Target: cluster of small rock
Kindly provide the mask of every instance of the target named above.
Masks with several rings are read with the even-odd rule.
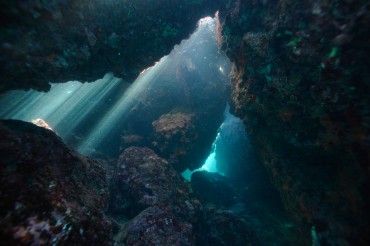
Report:
[[[124,150],[119,159],[117,164],[115,177],[113,179],[112,198],[110,212],[114,218],[123,217],[127,218],[125,226],[121,225],[116,234],[125,236],[116,238],[119,244],[123,242],[128,245],[167,245],[171,244],[180,245],[226,245],[229,240],[235,241],[235,245],[242,245],[246,242],[256,242],[252,231],[245,222],[233,212],[221,206],[213,206],[211,210],[206,203],[201,203],[195,196],[190,188],[190,184],[179,175],[167,161],[161,158],[151,149],[144,147],[131,147]],[[213,193],[218,188],[222,189],[225,184],[221,184],[213,187]]]

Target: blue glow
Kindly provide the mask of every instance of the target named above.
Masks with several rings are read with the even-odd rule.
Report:
[[[225,150],[232,155],[233,159],[238,160],[244,158],[244,154],[243,149],[237,149],[237,147],[245,148],[244,144],[247,144],[247,139],[244,125],[241,119],[235,116],[230,113],[230,107],[228,104],[224,112],[224,120],[219,129],[217,135],[213,144],[213,149],[205,162],[201,168],[191,171],[188,169],[183,172],[182,175],[186,180],[190,181],[192,173],[198,171],[202,171],[215,172],[227,177],[229,173],[233,167],[228,166],[229,163],[221,163],[224,165],[217,165],[216,154],[218,148],[224,148],[219,150]]]
[[[201,168],[196,169],[193,171],[187,169],[181,174],[186,180],[190,181],[192,173],[198,171],[203,171],[214,172],[224,175],[224,174],[217,169],[217,162],[215,156],[216,156],[215,149],[217,147],[214,143],[214,147],[212,151],[204,163]],[[217,140],[217,137],[216,138]]]

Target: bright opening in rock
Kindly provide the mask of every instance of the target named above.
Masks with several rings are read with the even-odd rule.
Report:
[[[130,87],[123,81],[109,74],[103,78],[92,83],[80,83],[76,81],[60,84],[51,84],[51,89],[48,93],[15,91],[10,92],[1,97],[0,101],[3,106],[0,110],[0,117],[6,119],[17,119],[30,122],[40,119],[58,134],[67,144],[81,153],[92,157],[117,156],[121,150],[133,145],[144,146],[150,146],[170,159],[179,171],[183,171],[187,167],[199,167],[207,152],[211,150],[211,139],[222,119],[222,109],[226,106],[227,96],[227,81],[230,70],[230,64],[225,55],[220,53],[216,40],[215,27],[215,20],[209,16],[200,20],[194,33],[186,40],[175,46],[172,52],[158,61],[155,65],[144,70]],[[213,154],[207,160],[208,171],[216,170]],[[191,141],[197,146],[201,146],[202,150],[196,150],[188,147]],[[178,141],[177,151],[172,147]],[[193,158],[188,152],[196,152]],[[201,125],[205,130],[200,130]]]
[[[244,151],[248,148],[249,143],[243,122],[237,117],[231,114],[229,105],[228,104],[224,112],[224,120],[219,129],[216,137],[213,143],[211,152],[201,168],[191,171],[188,169],[183,172],[182,175],[186,180],[190,181],[192,173],[199,171],[206,171],[216,173],[234,179],[235,168],[241,163],[245,163],[244,165],[249,165],[245,162],[253,162],[253,153]]]

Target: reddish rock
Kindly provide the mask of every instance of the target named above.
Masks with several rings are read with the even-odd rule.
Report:
[[[199,142],[199,135],[196,131],[196,127],[194,124],[194,114],[182,113],[176,113],[172,114],[164,114],[158,119],[152,123],[155,133],[155,147],[160,150],[160,153],[164,155],[169,161],[175,167],[179,165],[178,163],[183,161],[190,153],[194,153],[198,145],[193,144]]]
[[[173,114],[167,114],[163,115],[157,120],[152,123],[154,129],[155,129],[156,133],[167,139],[169,139],[175,135],[177,134],[181,135],[180,131],[185,133],[188,131],[191,124],[191,120],[193,116],[192,114],[180,113],[175,113]]]

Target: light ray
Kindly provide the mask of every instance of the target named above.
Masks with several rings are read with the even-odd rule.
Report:
[[[81,123],[85,118],[94,108],[120,85],[123,81],[115,77],[111,74],[107,74],[101,79],[93,83],[81,83],[76,81],[72,81],[61,84],[51,84],[51,90],[47,93],[32,91],[12,91],[5,94],[0,97],[0,118],[5,119],[16,119],[30,122],[35,119],[41,118],[47,122],[59,136],[63,138],[68,137],[75,127]]]

